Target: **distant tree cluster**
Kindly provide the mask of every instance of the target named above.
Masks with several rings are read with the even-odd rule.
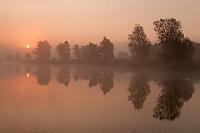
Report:
[[[158,41],[157,45],[161,45],[161,50],[160,52],[161,60],[167,62],[178,62],[191,60],[192,57],[195,50],[193,42],[188,38],[183,35],[182,29],[181,22],[173,18],[168,18],[164,19],[161,19],[154,22],[154,29],[157,35]],[[135,25],[133,32],[129,36],[129,45],[128,43],[129,49],[131,54],[134,59],[144,60],[148,59],[149,55],[150,45],[151,44],[146,35],[144,32],[143,27],[139,25]]]
[[[162,50],[160,54],[163,60],[169,62],[178,62],[182,61],[189,60],[191,59],[195,50],[195,48],[192,41],[189,38],[185,37],[182,31],[182,29],[181,22],[173,18],[168,18],[170,19],[161,19],[157,21],[154,22],[154,26],[155,26],[154,30],[155,30],[158,37],[158,40],[161,45]]]
[[[99,45],[95,44],[90,42],[89,44],[84,46],[80,46],[76,44],[72,49],[71,47],[71,45],[66,41],[62,43],[59,43],[56,48],[56,51],[59,56],[59,60],[63,63],[64,63],[68,62],[71,56],[71,50],[73,50],[74,54],[76,58],[77,62],[81,63],[96,64],[108,64],[112,62],[114,58],[114,46],[112,42],[108,39],[105,36],[102,41],[101,41]],[[49,43],[46,41],[39,41],[37,47],[33,52],[36,56],[36,60],[40,62],[47,62],[50,60],[51,50],[50,52],[51,47]]]
[[[104,37],[102,41],[101,41],[99,45],[90,42],[88,45],[83,46],[75,45],[73,49],[74,51],[74,53],[78,61],[85,63],[92,64],[108,64],[112,62],[114,58],[114,47],[113,43],[110,40],[105,37]]]
[[[159,41],[152,45],[147,36],[142,26],[138,24],[135,25],[132,33],[128,35],[128,46],[130,54],[132,58],[132,62],[145,62],[150,60],[150,56],[149,54],[151,49],[156,48],[160,48],[159,53],[155,56],[159,56],[161,61],[165,62],[176,63],[188,61],[192,59],[195,49],[196,44],[187,37],[184,36],[182,29],[181,22],[173,18],[168,18],[164,19],[160,19],[153,22],[155,31]],[[114,45],[108,38],[104,37],[102,41],[98,44],[91,43],[91,42],[87,45],[74,45],[72,49],[68,41],[63,42],[58,44],[56,48],[56,51],[59,57],[59,61],[62,63],[66,63],[70,61],[71,57],[71,50],[73,50],[73,54],[75,55],[77,63],[96,64],[112,64],[115,58],[114,55]],[[36,48],[33,52],[36,56],[36,61],[40,63],[46,63],[50,61],[51,51],[51,47],[48,41],[39,41]],[[18,61],[22,60],[20,55],[17,51],[14,56],[9,54],[5,57],[9,62],[13,60]],[[128,59],[129,57],[128,53],[124,52],[120,52],[117,59],[122,60]],[[30,53],[25,54],[25,61],[31,61],[32,57]]]
[[[48,62],[50,58],[51,53],[50,48],[51,50],[51,47],[48,41],[44,40],[46,41],[42,41],[38,42],[37,46],[35,50],[33,52],[36,56],[36,60],[40,62],[40,63],[44,62]]]
[[[59,43],[56,48],[56,50],[59,56],[61,61],[63,62],[67,62],[69,60],[70,56],[70,49],[71,51],[70,44],[66,41],[63,43]]]

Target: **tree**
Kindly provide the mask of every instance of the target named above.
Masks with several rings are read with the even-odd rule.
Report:
[[[129,38],[128,36],[129,42],[128,44],[129,50],[131,54],[134,59],[144,60],[148,58],[149,54],[149,52],[150,44],[151,44],[146,35],[144,31],[143,27],[138,24],[136,24],[132,33],[133,34],[129,34]]]
[[[15,54],[15,61],[20,61],[21,60],[21,56],[17,51]]]
[[[80,51],[81,49],[82,62],[84,63],[88,63],[89,61],[89,46],[87,45],[85,46],[81,46]]]
[[[112,62],[114,58],[114,46],[112,42],[108,39],[105,37],[104,37],[102,41],[100,43],[99,49],[100,61],[103,63],[107,63],[105,64]]]
[[[56,50],[59,56],[61,61],[64,62],[68,61],[70,57],[70,49],[71,51],[70,44],[69,45],[68,41],[63,42],[65,43],[59,43],[56,48]]]
[[[32,59],[32,55],[30,53],[26,53],[25,56],[25,60],[27,61],[31,61]]]
[[[88,49],[89,54],[88,52],[89,56],[88,55],[89,60],[88,58],[90,64],[94,64],[98,63],[99,59],[99,48],[97,44],[94,44],[90,42],[88,46],[89,50]]]
[[[99,61],[100,56],[99,55],[99,49],[98,45],[90,42],[88,45],[84,46],[81,47],[80,52],[81,50],[82,61],[85,63],[93,64],[97,64]]]
[[[190,60],[195,50],[195,49],[192,42],[189,38],[185,38],[183,33],[182,30],[181,22],[173,18],[167,18],[165,19],[161,19],[157,21],[154,22],[155,29],[154,27],[154,29],[158,37],[158,40],[159,42],[162,46],[161,56],[164,61],[179,62],[185,60]]]
[[[38,42],[36,49],[32,52],[38,57],[36,57],[37,61],[44,63],[49,61],[49,60],[51,54],[51,50],[50,52],[51,47],[49,43],[47,42],[49,41],[44,40],[46,41],[42,41]]]
[[[74,45],[73,49],[74,53],[74,55],[75,55],[77,60],[80,62],[81,60],[81,50],[79,46],[80,45]]]

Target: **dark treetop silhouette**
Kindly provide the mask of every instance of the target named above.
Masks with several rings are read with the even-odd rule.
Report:
[[[147,60],[149,56],[149,51],[151,43],[150,42],[147,38],[146,33],[145,35],[143,27],[138,24],[136,25],[135,25],[134,29],[132,33],[133,34],[129,34],[129,42],[128,44],[129,50],[132,56],[135,60],[142,61]]]
[[[181,22],[173,18],[168,18],[164,19],[161,19],[154,22],[154,29],[156,33],[158,40],[153,46],[148,39],[146,35],[142,26],[138,24],[135,25],[132,33],[128,35],[128,45],[129,51],[132,56],[133,60],[126,58],[118,58],[114,57],[114,45],[108,38],[104,37],[102,41],[98,44],[91,43],[91,42],[87,45],[75,45],[72,50],[75,56],[71,56],[71,48],[70,44],[66,41],[57,45],[56,50],[59,56],[60,60],[54,59],[56,58],[50,60],[51,52],[51,47],[48,41],[42,41],[38,42],[36,49],[32,52],[36,55],[36,59],[31,62],[44,63],[67,63],[65,62],[72,63],[82,64],[109,65],[113,64],[116,65],[131,65],[133,66],[139,64],[139,67],[149,66],[156,67],[164,66],[166,68],[170,68],[172,64],[172,66],[178,66],[179,69],[181,66],[189,68],[198,68],[200,63],[194,62],[193,57],[195,50],[199,44],[192,41],[188,38],[184,36],[182,29]],[[13,56],[10,54],[5,57],[9,61],[13,61]],[[20,62],[20,57],[19,53],[16,53],[15,60]],[[30,62],[31,58],[31,55],[25,55],[26,61]],[[184,65],[177,65],[181,63]],[[77,57],[74,59],[71,57]],[[156,57],[151,58],[155,55]],[[157,52],[158,54],[153,54]]]

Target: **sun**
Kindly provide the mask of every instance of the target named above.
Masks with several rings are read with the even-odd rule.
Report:
[[[30,47],[29,43],[28,45],[27,43],[26,48],[29,49]]]
[[[30,74],[28,72],[26,75],[27,78],[30,78]]]

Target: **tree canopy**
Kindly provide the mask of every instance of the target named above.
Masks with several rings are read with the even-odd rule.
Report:
[[[68,61],[70,57],[70,49],[71,51],[70,44],[69,45],[68,41],[64,41],[66,42],[60,43],[58,44],[56,48],[56,50],[59,56],[61,61],[64,62]]]
[[[37,46],[35,50],[32,52],[37,56],[36,59],[40,62],[48,62],[51,54],[51,50],[50,52],[51,47],[49,43],[47,42],[49,41],[44,40],[46,41],[42,41],[38,42]]]
[[[105,36],[101,42],[100,41],[99,49],[100,59],[102,63],[109,63],[113,61],[114,57],[114,46],[112,42],[108,39],[107,39]]]
[[[164,60],[162,61],[179,62],[185,60],[190,60],[193,54],[195,49],[192,42],[189,38],[184,37],[182,30],[181,22],[173,18],[168,18],[164,19],[161,19],[157,21],[154,22],[155,29],[154,27],[154,29],[157,35],[159,43],[162,45],[161,58]]]
[[[128,44],[129,50],[133,58],[136,59],[143,60],[148,58],[150,45],[151,44],[146,35],[142,26],[138,24],[136,24],[132,33],[128,35],[130,36],[128,38],[129,42]]]

